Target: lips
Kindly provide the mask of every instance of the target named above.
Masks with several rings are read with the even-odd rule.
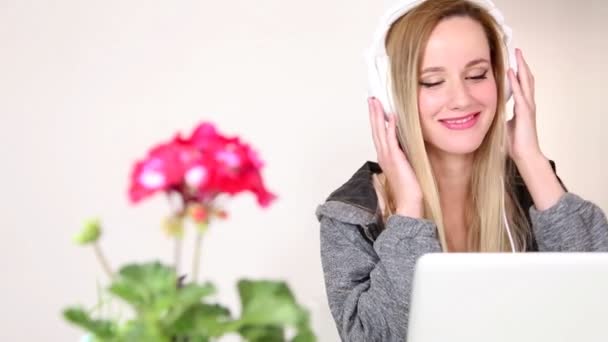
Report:
[[[463,117],[444,119],[439,120],[443,125],[449,129],[456,130],[461,130],[470,128],[474,126],[477,122],[479,118],[480,112],[476,112],[478,113],[473,113]]]

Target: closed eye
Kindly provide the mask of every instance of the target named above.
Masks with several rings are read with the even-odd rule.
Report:
[[[487,69],[483,74],[476,76],[467,77],[467,79],[480,80],[487,79],[487,71],[488,73]]]
[[[435,87],[440,85],[445,82],[442,80],[443,81],[433,82],[425,82],[419,81],[419,85],[426,88],[430,88]],[[485,70],[482,74],[475,76],[466,77],[465,79],[474,80],[482,80],[487,79],[487,74],[488,70]]]
[[[419,82],[420,85],[424,87],[429,88],[436,86],[437,86],[443,83],[445,81],[438,81],[440,82],[429,83],[423,82]]]

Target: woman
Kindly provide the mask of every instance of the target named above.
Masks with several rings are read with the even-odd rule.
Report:
[[[436,252],[574,251],[608,251],[608,225],[604,213],[595,205],[565,190],[555,172],[554,164],[544,156],[538,142],[535,120],[534,79],[520,51],[516,51],[517,74],[506,65],[506,49],[498,16],[478,1],[452,0],[414,1],[417,5],[391,23],[385,42],[390,68],[391,99],[382,103],[373,97],[369,99],[370,123],[379,163],[368,162],[345,184],[331,194],[325,203],[318,208],[317,216],[321,224],[321,251],[329,305],[342,339],[348,341],[404,341],[407,334],[409,299],[415,262],[422,254]],[[505,110],[509,82],[514,96],[514,119],[506,123]],[[392,111],[385,115],[386,106]]]

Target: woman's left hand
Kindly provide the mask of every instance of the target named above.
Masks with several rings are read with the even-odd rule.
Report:
[[[510,157],[515,163],[533,199],[536,209],[541,211],[549,208],[556,204],[563,195],[565,191],[551,167],[547,158],[542,154],[538,140],[536,121],[536,106],[534,96],[534,78],[520,50],[516,49],[516,55],[518,66],[517,77],[511,68],[508,73],[515,103],[514,108],[514,118],[507,123],[508,137],[508,148]]]
[[[518,69],[517,76],[513,70],[509,68],[508,75],[512,90],[514,101],[514,118],[507,123],[508,143],[508,151],[511,158],[517,163],[540,157],[542,154],[538,140],[536,121],[536,107],[534,95],[534,77],[527,64],[520,49],[516,49],[516,54]]]

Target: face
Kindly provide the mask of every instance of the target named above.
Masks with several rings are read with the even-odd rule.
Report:
[[[489,44],[482,26],[477,22],[467,17],[453,17],[442,20],[433,31],[424,52],[419,82],[418,106],[423,135],[429,152],[456,154],[470,154],[479,148],[495,116],[497,105],[497,88],[491,62]]]

